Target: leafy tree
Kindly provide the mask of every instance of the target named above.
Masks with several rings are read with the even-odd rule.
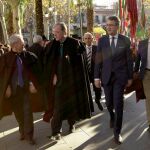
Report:
[[[94,17],[93,12],[93,0],[86,0],[87,14],[87,31],[92,33],[93,31],[93,15]]]
[[[8,43],[8,37],[6,27],[4,16],[4,3],[0,0],[0,24],[1,32],[1,36],[0,40],[4,42],[4,43]]]
[[[36,33],[39,35],[43,35],[44,33],[43,17],[43,11],[42,4],[42,0],[35,0],[35,9],[36,23]]]

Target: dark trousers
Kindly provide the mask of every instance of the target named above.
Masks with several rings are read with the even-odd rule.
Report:
[[[33,117],[30,105],[29,94],[30,93],[25,92],[25,89],[20,87],[17,87],[16,90],[15,94],[12,95],[11,101],[14,114],[19,126],[19,130],[20,134],[25,136],[25,138],[30,140],[31,139],[33,138]]]
[[[94,92],[95,94],[95,102],[98,103],[101,98],[101,94],[102,92],[101,88],[97,88],[94,84],[95,83],[92,83]]]
[[[123,96],[125,85],[123,85],[120,81],[112,79],[114,78],[112,76],[112,78],[109,83],[110,84],[104,85],[103,84],[104,90],[106,101],[106,105],[108,110],[110,114],[110,118],[114,123],[114,136],[118,136],[120,134],[122,126],[123,112]],[[115,112],[113,111],[114,109],[115,111]]]
[[[61,117],[60,111],[59,113],[57,110],[54,110],[53,116],[51,122],[52,136],[54,136],[58,133],[61,133],[61,129],[63,120]],[[70,128],[75,124],[75,120],[73,115],[68,115],[67,120],[70,127]]]
[[[95,102],[98,103],[99,103],[100,99],[101,99],[101,95],[102,91],[101,88],[97,88],[94,83],[94,79],[93,75],[89,70],[88,72],[90,83],[92,83],[94,94],[95,92]]]

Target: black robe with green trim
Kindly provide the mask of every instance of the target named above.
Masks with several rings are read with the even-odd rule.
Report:
[[[87,73],[87,69],[86,69],[84,57],[85,49],[81,42],[75,39],[68,37],[67,37],[65,41],[63,43],[63,54],[64,55],[60,56],[60,42],[59,42],[55,40],[52,41],[51,46],[46,49],[45,64],[45,83],[48,83],[47,87],[49,87],[53,86],[51,81],[55,73],[57,76],[57,82],[55,88],[54,104],[54,108],[57,113],[61,114],[61,118],[62,120],[67,119],[68,115],[72,114],[76,119],[76,120],[88,118],[91,116],[91,112],[93,111],[93,105],[91,93],[89,89],[90,85]]]

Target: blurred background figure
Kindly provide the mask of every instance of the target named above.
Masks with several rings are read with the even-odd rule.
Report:
[[[146,111],[147,115],[148,129],[149,133],[150,131],[150,91],[149,93],[150,86],[150,26],[148,29],[148,35],[149,37],[147,39],[143,40],[142,40],[139,42],[137,56],[135,61],[135,65],[134,72],[135,70],[135,75],[140,77],[141,80],[142,78],[144,89],[144,90],[146,97]]]
[[[39,61],[39,65],[41,66],[41,69],[43,69],[43,64],[44,50],[44,42],[42,36],[38,35],[35,35],[33,38],[33,45],[32,45],[26,49],[31,52],[32,52],[37,56]]]

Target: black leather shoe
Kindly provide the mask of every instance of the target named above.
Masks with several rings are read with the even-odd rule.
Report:
[[[122,144],[122,139],[121,135],[116,136],[114,138],[114,142],[118,145]]]
[[[101,103],[100,102],[100,101],[95,102],[97,103],[98,108],[102,111],[103,111],[103,107]]]
[[[69,131],[70,133],[74,133],[75,131],[75,125],[73,125],[69,127]]]
[[[57,135],[48,136],[49,139],[52,140],[57,141],[62,139],[60,138],[62,138],[60,133],[55,134]]]

